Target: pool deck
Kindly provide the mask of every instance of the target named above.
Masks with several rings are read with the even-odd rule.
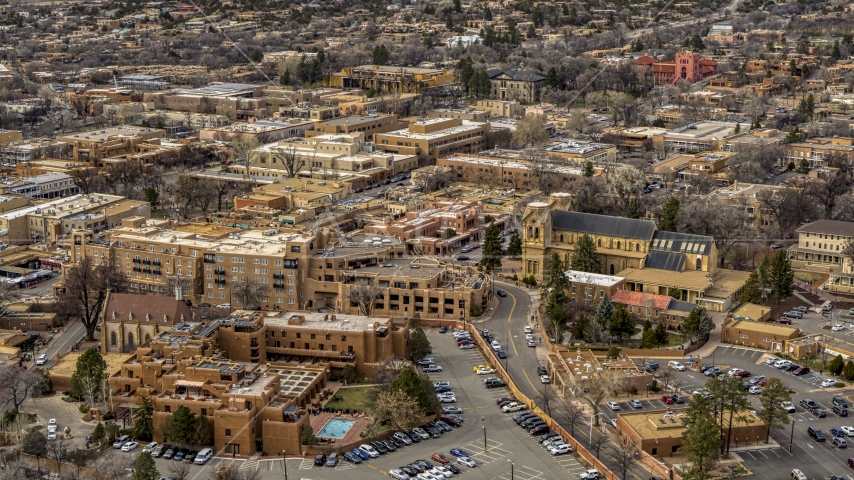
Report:
[[[336,417],[333,413],[325,412],[313,417],[310,422],[315,435],[318,435],[319,433],[330,419],[337,418],[344,420],[353,420],[355,422],[342,439],[334,439],[334,443],[342,443],[346,444],[361,439],[360,434],[365,431],[368,425],[368,420],[350,415],[343,415]]]

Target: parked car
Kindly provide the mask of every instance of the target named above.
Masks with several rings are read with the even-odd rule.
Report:
[[[631,407],[638,409],[643,407],[642,403],[639,400],[635,399],[630,399],[628,402]]]
[[[671,397],[676,404],[681,404],[685,403],[685,399],[682,395],[678,394],[675,394],[671,396]]]
[[[800,376],[800,375],[804,375],[810,372],[810,371],[809,367],[803,366],[800,367],[793,371],[793,375]]]
[[[832,399],[831,403],[836,406],[839,406],[843,408],[847,408],[850,406],[844,398],[838,396],[834,396]]]
[[[793,403],[789,401],[785,401],[783,402],[782,403],[782,408],[786,410],[789,413],[794,413],[797,411]]]
[[[124,452],[128,452],[133,450],[139,446],[138,442],[133,441],[132,441],[125,443],[120,449]]]
[[[581,473],[579,476],[580,480],[595,480],[599,479],[600,475],[600,473],[595,469],[590,469]]]
[[[434,364],[432,364],[423,368],[423,371],[426,372],[430,373],[437,372],[442,372],[442,367]]]
[[[331,453],[327,459],[326,464],[327,467],[336,467],[339,461],[339,457],[338,454],[333,452],[334,453]]]
[[[618,403],[613,401],[610,401],[606,403],[606,405],[609,409],[613,411],[617,411],[621,410],[621,409]]]
[[[831,411],[837,415],[838,416],[843,417],[847,417],[848,415],[848,410],[845,408],[837,405],[832,407]]]
[[[668,405],[673,404],[675,403],[671,396],[667,395],[663,395],[661,399],[662,402]]]
[[[677,361],[670,361],[669,363],[668,361],[668,366],[678,371],[683,371],[687,368],[679,362]]]
[[[326,457],[324,454],[320,454],[315,456],[314,463],[315,466],[324,466],[326,462]]]
[[[499,289],[499,290],[496,291],[496,294],[500,297],[507,297],[507,293],[504,291]]]

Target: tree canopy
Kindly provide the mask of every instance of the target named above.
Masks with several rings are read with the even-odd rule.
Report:
[[[601,261],[592,237],[586,234],[582,234],[576,243],[571,259],[571,269],[591,273],[601,273],[602,270]]]

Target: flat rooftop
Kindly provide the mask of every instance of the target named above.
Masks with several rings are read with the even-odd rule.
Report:
[[[334,126],[357,125],[363,123],[367,123],[390,117],[390,115],[382,114],[367,114],[369,115],[340,117],[321,122],[321,124],[326,125]]]
[[[590,284],[609,287],[617,284],[623,281],[623,277],[614,276],[577,271],[569,270],[565,272],[568,278],[572,282]]]
[[[799,329],[795,327],[787,327],[785,326],[746,320],[732,320],[724,325],[725,327],[741,329],[747,331],[763,333],[785,337],[789,337],[793,334],[798,334]]]
[[[703,121],[688,125],[671,130],[664,134],[666,140],[705,141],[716,139],[721,139],[732,135],[737,123],[730,122],[706,121]]]
[[[379,135],[385,135],[395,137],[430,140],[480,129],[487,124],[480,122],[474,122],[467,120],[462,120],[462,125],[453,126],[428,133],[417,133],[411,132],[407,129],[403,129],[389,132]],[[427,120],[416,122],[417,125],[423,125],[447,121],[449,119],[443,118]]]
[[[312,312],[293,312],[287,311],[278,316],[264,318],[264,323],[269,326],[289,328],[295,328],[348,331],[363,331],[377,328],[378,325],[385,325],[390,321],[389,317],[372,317],[356,315],[342,314],[335,314]],[[288,323],[290,319],[295,316],[301,316],[305,319],[303,323],[298,325],[293,325]],[[335,320],[330,320],[334,314]]]
[[[529,163],[521,160],[503,157],[489,158],[484,158],[465,156],[452,156],[445,159],[447,161],[463,162],[478,165],[487,165],[495,167],[510,168],[527,169],[531,166]],[[555,172],[565,174],[576,175],[580,176],[584,173],[581,169],[555,164]]]
[[[76,370],[77,361],[84,351],[69,352],[65,355],[53,366],[48,369],[49,374],[60,376],[71,376]],[[106,374],[110,376],[120,372],[123,364],[135,357],[135,353],[124,354],[116,353],[103,353],[101,354],[107,365]]]
[[[546,151],[576,154],[584,154],[604,149],[614,148],[616,145],[577,140],[569,140],[558,143],[555,143],[545,148]]]
[[[161,130],[141,127],[129,126],[121,126],[119,127],[113,127],[99,130],[82,132],[60,137],[58,139],[74,141],[87,141],[102,142],[107,140],[112,137],[134,137],[139,135],[151,133],[159,131],[164,132]]]
[[[659,411],[623,413],[617,414],[644,440],[681,437],[682,433],[686,428],[681,419],[682,419],[684,414],[677,411],[674,411],[672,416],[664,416],[669,410],[657,410]],[[733,428],[762,425],[762,421],[757,416],[752,414],[745,415],[745,420],[734,419],[733,424]]]

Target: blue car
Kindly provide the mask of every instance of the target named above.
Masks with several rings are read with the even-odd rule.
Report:
[[[370,455],[365,451],[359,448],[355,448],[352,452],[349,452],[359,457],[364,460],[370,459]]]
[[[362,459],[357,455],[351,452],[345,452],[343,456],[344,456],[345,460],[346,460],[352,463],[357,464],[361,463]]]
[[[442,386],[440,387],[435,387],[436,393],[441,393],[452,392],[452,390],[450,387],[446,386]]]
[[[446,333],[447,331],[447,327],[445,326],[441,326],[439,329],[439,333]]]
[[[459,448],[454,448],[450,450],[450,454],[456,457],[468,457],[469,455],[468,453],[463,450]]]
[[[830,431],[831,435],[837,437],[844,437],[846,436],[844,431],[840,428],[831,428]]]
[[[499,350],[498,353],[498,357],[502,359],[508,358],[505,352],[503,350]]]

